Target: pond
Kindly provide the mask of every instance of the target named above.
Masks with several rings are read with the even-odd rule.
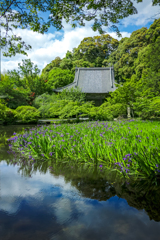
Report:
[[[9,147],[0,142],[0,232],[1,240],[33,240],[55,240],[86,240],[90,239],[94,240],[112,240],[116,239],[121,240],[155,240],[159,239],[160,233],[160,187],[152,184],[144,180],[129,183],[125,182],[117,181],[114,173],[103,174],[95,168],[94,169],[80,168],[72,165],[58,164],[52,169],[47,162],[42,162],[33,167],[19,161],[17,156],[17,164],[13,159],[13,155],[8,153]],[[26,125],[0,126],[0,135],[5,133],[8,138],[12,136],[14,132],[20,132]],[[30,128],[36,125],[29,125]]]

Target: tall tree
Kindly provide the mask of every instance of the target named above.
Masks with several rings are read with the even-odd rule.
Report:
[[[73,59],[76,60],[82,59],[91,63],[94,63],[94,66],[97,67],[101,67],[102,65],[103,60],[107,58],[111,53],[117,49],[119,43],[118,40],[117,40],[113,38],[108,34],[103,34],[100,36],[91,37],[85,38],[83,39],[78,47],[79,48],[74,49]]]
[[[106,66],[114,65],[115,76],[115,80],[119,83],[120,81],[121,83],[125,82],[125,78],[131,78],[131,77],[135,72],[135,64],[134,66],[135,61],[138,57],[138,52],[146,46],[147,46],[147,41],[145,37],[147,32],[147,28],[142,28],[136,31],[132,32],[130,38],[125,37],[125,38],[120,39],[118,48],[114,52],[110,54],[109,58],[102,63]]]
[[[62,60],[58,55],[53,61],[52,59],[52,62],[46,65],[44,69],[42,71],[42,75],[47,79],[49,72],[50,71],[54,68],[58,68],[57,67],[59,68]]]
[[[74,29],[78,25],[74,22],[77,21],[80,26],[85,26],[83,20],[90,21],[94,19],[94,23],[92,27],[93,31],[97,31],[101,34],[106,32],[102,29],[102,25],[107,26],[111,26],[112,29],[117,32],[118,36],[121,36],[120,32],[116,24],[118,24],[120,20],[130,15],[138,13],[136,8],[133,5],[133,0],[116,0],[118,1],[110,0],[103,0],[99,1],[91,0],[75,0],[71,1],[65,0],[56,1],[50,0],[23,0],[25,1],[17,0],[1,0],[0,11],[0,17],[2,21],[0,25],[5,28],[7,35],[1,39],[1,46],[3,47],[9,44],[8,52],[3,52],[3,56],[10,56],[10,57],[19,53],[27,55],[27,54],[23,49],[24,46],[26,51],[32,47],[29,45],[27,46],[20,36],[12,35],[7,42],[8,32],[14,28],[23,28],[21,29],[29,28],[36,32],[43,33],[48,31],[48,29],[52,24],[57,30],[61,30],[63,26],[62,23],[63,17],[67,23],[71,20],[71,24]],[[49,11],[49,21],[45,22],[43,18],[38,16],[38,11],[45,12]],[[152,5],[160,5],[159,0],[152,0]],[[144,0],[136,0],[138,4]],[[101,11],[101,14],[97,15],[97,11]],[[13,41],[18,41],[18,44],[17,44]],[[11,26],[8,24],[11,22]]]
[[[160,18],[156,20],[155,20],[153,24],[151,25],[146,34],[147,43],[148,45],[141,50],[138,55],[138,57],[135,62],[136,72],[137,76],[139,73],[139,72],[143,73],[143,69],[151,68],[152,70],[152,72],[158,72],[160,69]]]
[[[7,71],[8,75],[12,76],[13,77],[18,80],[18,85],[20,82],[19,83],[20,79],[20,75],[22,79],[23,78],[22,82],[21,80],[21,85],[23,85],[24,89],[26,85],[26,87],[30,87],[29,86],[33,80],[33,79],[37,77],[40,72],[40,70],[37,65],[33,65],[35,64],[29,59],[24,59],[23,61],[22,59],[22,64],[20,63],[18,63],[18,69],[20,69],[16,71],[16,70]]]
[[[13,89],[17,89],[16,94],[18,91],[22,91],[22,90],[28,94],[29,102],[33,102],[32,101],[36,96],[41,94],[45,92],[45,83],[43,77],[38,75],[40,71],[36,65],[29,59],[24,59],[26,60],[22,60],[22,64],[20,63],[18,63],[18,70],[15,70],[7,71],[7,75],[6,73],[7,78],[6,82],[3,81],[3,77],[2,76],[2,80],[0,83],[3,87],[3,88],[7,95],[9,93],[5,87],[4,89],[5,84],[10,87],[8,88],[13,90],[11,91],[10,92],[10,97],[11,95],[15,95],[15,97],[14,98],[16,98],[16,95],[11,93],[13,93],[16,91]],[[15,99],[13,100],[16,101],[16,99]],[[12,85],[13,83],[13,87]]]
[[[21,105],[27,105],[30,99],[29,100],[30,90],[29,88],[23,88],[22,86],[20,87],[16,85],[16,79],[13,77],[9,76],[6,74],[4,75],[2,75],[2,80],[0,82],[0,92],[2,95],[6,95],[8,96],[6,100],[7,102],[7,107],[15,109],[16,108]]]

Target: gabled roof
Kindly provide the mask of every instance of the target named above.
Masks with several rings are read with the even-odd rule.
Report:
[[[55,92],[60,92],[64,90],[65,89],[69,89],[73,87],[74,88],[78,87],[85,93],[106,93],[115,91],[117,88],[115,85],[114,75],[114,71],[113,67],[108,67],[104,68],[100,67],[95,67],[91,68],[76,68],[75,71],[75,77],[73,83],[70,84],[60,88],[54,89],[52,90]]]

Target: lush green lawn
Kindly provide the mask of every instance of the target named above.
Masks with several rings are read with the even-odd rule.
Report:
[[[104,121],[98,121],[86,122],[75,124],[60,124],[56,125],[54,124],[47,126],[39,126],[31,129],[22,134],[17,134],[9,140],[12,143],[10,147],[18,150],[27,157],[28,161],[43,160],[49,161],[50,159],[54,159],[58,162],[72,162],[80,164],[86,163],[90,166],[97,164],[102,169],[107,168],[118,171],[121,174],[126,177],[134,176],[140,178],[145,177],[157,179],[160,175],[160,153],[159,149],[160,141],[160,123],[155,121],[153,122],[149,121],[131,120],[129,121],[110,122]]]

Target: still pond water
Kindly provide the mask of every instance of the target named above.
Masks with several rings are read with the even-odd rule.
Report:
[[[41,163],[35,167],[31,167],[26,164],[21,163],[15,164],[12,154],[6,153],[9,149],[7,145],[0,144],[0,239],[3,240],[81,240],[144,240],[156,240],[160,239],[160,187],[154,186],[150,183],[142,181],[138,183],[132,182],[129,184],[115,181],[115,177],[110,174],[106,175],[96,169],[92,171],[74,166],[58,166],[50,168],[48,163]],[[21,131],[24,126],[4,126],[0,125],[0,135],[6,132],[8,139],[15,132]],[[31,128],[36,125],[30,125]]]

